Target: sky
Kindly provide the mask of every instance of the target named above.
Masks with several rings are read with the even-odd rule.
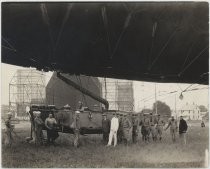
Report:
[[[179,97],[182,91],[191,85],[192,84],[164,83],[155,83],[149,82],[133,81],[134,95],[134,99],[135,111],[139,111],[143,108],[152,108],[152,106],[155,101],[155,84],[156,86],[156,99],[166,103],[173,111],[175,108],[175,104],[177,110],[187,103],[190,104],[204,105],[204,106],[208,107],[209,99],[208,90],[208,86],[204,85],[200,85],[196,84],[192,85],[189,89],[198,88],[205,88],[205,89],[193,91],[184,92],[183,95],[183,99],[181,100],[180,101]],[[1,63],[1,104],[7,104],[8,106],[9,100],[9,84],[12,78],[15,74],[17,69],[24,69],[26,68],[5,64]],[[47,84],[52,74],[52,72],[47,72],[46,75],[46,84]],[[168,93],[176,91],[178,92],[171,94]]]

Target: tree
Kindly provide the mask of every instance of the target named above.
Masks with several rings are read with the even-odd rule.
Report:
[[[157,103],[157,113],[163,116],[171,116],[171,110],[169,106],[165,103],[160,101],[156,101],[153,105],[153,113],[155,113],[156,111],[156,105]]]
[[[201,105],[199,106],[200,112],[207,112],[208,111],[206,107],[203,105]]]

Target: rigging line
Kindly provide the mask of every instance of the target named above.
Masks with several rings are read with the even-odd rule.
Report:
[[[182,73],[185,72],[186,69],[193,64],[195,60],[199,58],[206,50],[206,48],[207,50],[209,46],[205,47],[192,61],[177,75],[181,76]]]
[[[177,92],[179,91],[171,91],[173,92],[169,92],[164,94],[156,95],[159,97],[164,96],[170,94],[172,94]],[[154,100],[152,99],[156,98],[154,96],[145,100],[144,101]]]
[[[164,13],[165,14],[167,12],[166,8],[167,8],[165,5],[157,17],[156,20],[160,20],[160,19]]]
[[[109,52],[108,50],[110,58],[111,58],[111,49],[110,38],[108,26],[108,21],[106,13],[106,9],[104,6],[102,9],[102,17],[106,31],[106,37],[108,45],[108,48]]]
[[[77,80],[81,89],[82,85],[81,81],[80,76],[76,76]],[[87,107],[87,102],[85,97],[83,93],[84,92],[79,91],[81,92],[83,97],[83,100],[85,103]]]
[[[88,106],[86,98],[84,94],[85,93],[82,93],[83,95],[86,106]],[[81,87],[82,87],[82,84],[80,76],[79,75],[79,79]]]
[[[183,90],[179,85],[178,83],[177,85],[182,92]]]
[[[110,58],[112,59],[117,50],[123,35],[124,34],[126,30],[129,25],[129,23],[131,19],[133,12],[132,10],[131,12],[129,12],[128,16],[126,18],[124,23],[123,30],[121,32],[116,44],[113,52],[112,53],[111,57]]]
[[[192,84],[190,85],[185,89],[181,92],[189,91],[186,89],[188,89],[192,86],[196,84]],[[196,81],[198,82],[203,78],[201,77]],[[199,85],[198,84],[198,86],[199,86]]]
[[[188,90],[184,91],[187,92],[199,90],[202,90],[209,89],[209,87],[205,87],[201,88],[195,88]]]
[[[106,83],[106,77],[104,77],[104,81],[105,85],[104,83],[105,87],[105,99],[107,99],[107,83],[106,85],[107,81]]]
[[[16,50],[12,48],[7,47],[3,45],[1,45],[3,48],[16,52]]]
[[[157,26],[157,22],[156,20],[153,24],[152,29],[152,38],[151,47],[149,53],[149,57],[148,55],[149,59],[149,68],[151,65],[150,66],[151,62],[151,58],[153,50],[154,45],[155,37]]]
[[[195,84],[192,84],[190,85],[185,89],[181,92],[184,92],[192,86]]]
[[[53,37],[52,32],[50,28],[50,23],[48,14],[47,9],[45,5],[46,4],[41,3],[43,4],[40,4],[41,11],[42,13],[42,17],[44,21],[44,22],[47,26],[48,28],[48,32],[50,37],[52,48],[53,49],[54,49],[54,45],[55,46]]]
[[[151,70],[153,66],[159,58],[164,50],[165,50],[171,40],[174,36],[177,31],[178,27],[175,27],[177,28],[173,31],[164,45],[156,58],[155,58],[150,67],[149,70]]]
[[[193,42],[187,53],[187,55],[183,64],[181,68],[181,71],[183,69],[189,57],[193,47],[195,45],[195,41],[194,44]]]
[[[193,86],[195,87],[191,89],[191,90],[201,85],[202,84],[197,84],[199,85]]]
[[[2,38],[9,46],[11,48],[15,51],[17,50],[7,41],[9,40],[6,40],[2,35]],[[3,45],[2,44],[2,46],[3,46]]]
[[[63,31],[65,25],[69,17],[71,10],[73,6],[73,4],[68,4],[67,10],[65,16],[64,16],[62,24],[57,38],[54,50],[54,53],[56,49],[61,37],[61,35]]]
[[[42,63],[38,61],[37,61],[33,58],[29,58],[27,57],[19,51],[14,48],[14,49],[17,54],[18,55],[22,57],[20,58],[23,58],[27,60],[27,61],[31,61],[36,63],[40,65],[42,65]],[[2,45],[2,47],[8,48],[10,51],[11,49]]]
[[[162,98],[159,100],[163,100],[170,97],[174,97],[174,95],[170,95],[168,96],[167,96],[163,98]]]
[[[131,11],[130,10],[126,4],[125,2],[122,2],[123,5],[127,11]]]

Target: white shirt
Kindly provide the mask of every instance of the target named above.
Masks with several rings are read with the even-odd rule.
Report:
[[[119,126],[119,121],[117,117],[113,117],[111,120],[111,125],[110,130],[117,131]]]

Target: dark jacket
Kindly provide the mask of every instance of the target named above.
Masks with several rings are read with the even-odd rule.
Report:
[[[109,133],[110,131],[110,120],[108,119],[104,120],[102,120],[102,126],[103,132],[105,132]]]
[[[186,133],[188,127],[186,122],[183,118],[181,121],[180,119],[179,128],[179,133],[181,134],[182,133]]]

